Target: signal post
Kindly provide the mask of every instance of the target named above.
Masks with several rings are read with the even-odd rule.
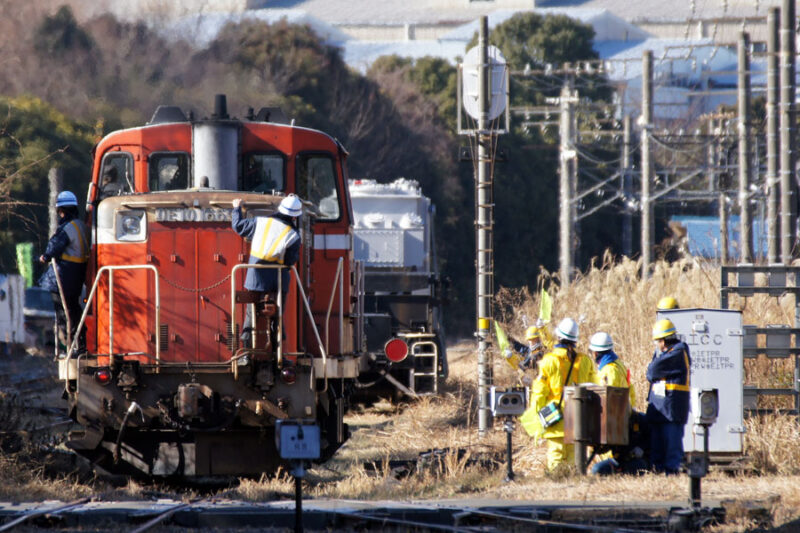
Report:
[[[476,275],[476,337],[478,341],[478,392],[479,396],[478,429],[481,436],[485,435],[492,422],[489,393],[492,384],[491,343],[490,334],[493,315],[493,226],[494,222],[493,175],[497,135],[507,132],[509,123],[508,104],[508,73],[504,58],[498,49],[488,45],[488,18],[484,16],[480,18],[478,46],[468,51],[460,68],[458,95],[458,133],[469,136],[475,177]],[[465,117],[468,127],[462,130],[462,101],[464,109],[471,119]],[[498,118],[505,111],[505,127],[499,129]]]

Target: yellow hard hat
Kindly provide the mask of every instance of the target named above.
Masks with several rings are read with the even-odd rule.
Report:
[[[661,319],[656,322],[652,330],[653,340],[657,340],[667,338],[676,335],[676,329],[672,321],[668,319]]]
[[[679,307],[677,300],[671,296],[667,296],[660,299],[657,305],[657,310],[665,310],[678,309]]]
[[[536,326],[531,326],[526,329],[525,335],[525,339],[528,340],[537,339],[541,337],[540,329]]]

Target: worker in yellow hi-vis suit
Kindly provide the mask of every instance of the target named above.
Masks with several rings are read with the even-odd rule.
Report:
[[[498,342],[498,347],[506,362],[515,370],[523,373],[527,370],[533,368],[543,355],[553,347],[553,341],[551,335],[543,321],[539,319],[536,325],[526,327],[524,344],[507,335],[500,324],[495,320],[495,331]]]
[[[530,407],[521,418],[521,424],[528,434],[537,438],[545,438],[548,442],[547,467],[550,472],[562,463],[574,463],[574,445],[564,443],[563,400],[563,393],[565,386],[571,386],[580,383],[593,383],[597,380],[594,364],[588,356],[575,350],[578,337],[578,325],[572,318],[565,318],[557,325],[556,332],[557,344],[542,359],[539,364],[539,374],[534,382],[531,396]]]
[[[597,332],[590,339],[589,351],[597,364],[597,384],[616,387],[629,388],[630,407],[635,407],[636,403],[636,397],[634,387],[630,380],[630,373],[619,357],[613,350],[613,342],[611,336],[605,332]]]
[[[619,357],[614,351],[613,340],[609,334],[601,331],[594,334],[590,339],[589,350],[597,365],[597,384],[629,389],[629,405],[631,409],[636,406],[636,397],[634,387],[630,380],[630,373]],[[592,473],[606,474],[618,471],[629,473],[634,473],[645,464],[640,458],[630,454],[628,449],[622,448],[626,453],[622,454],[618,448],[599,455],[599,462],[593,466]]]

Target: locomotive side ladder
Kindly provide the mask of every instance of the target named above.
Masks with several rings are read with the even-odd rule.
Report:
[[[437,344],[434,340],[436,335],[428,333],[405,333],[400,335],[405,339],[410,348],[410,355],[415,362],[409,371],[409,388],[415,395],[438,394],[439,376],[439,352]]]

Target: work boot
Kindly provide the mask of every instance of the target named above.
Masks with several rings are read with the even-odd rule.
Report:
[[[247,348],[251,347],[252,341],[252,327],[247,327],[242,330],[240,337],[240,340],[243,347],[247,347]]]

